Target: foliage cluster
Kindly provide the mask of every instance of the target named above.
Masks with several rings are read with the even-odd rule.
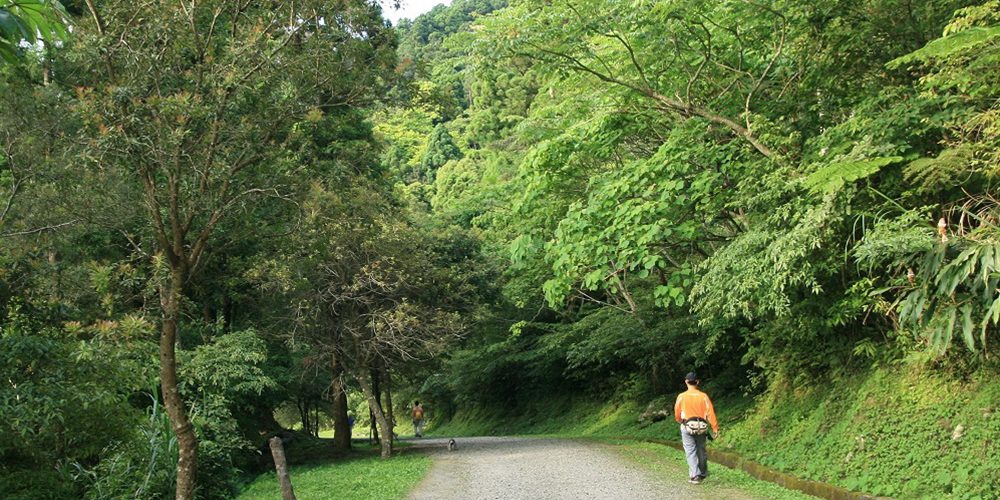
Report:
[[[425,35],[423,26],[467,11],[443,9],[402,28],[401,51],[412,58],[411,89],[462,88],[453,93],[433,93],[439,114],[421,124],[425,138],[433,127],[446,128],[463,154],[411,187],[432,206],[432,216],[466,226],[481,239],[486,261],[503,263],[502,297],[424,387],[451,398],[468,425],[501,413],[566,424],[535,403],[572,393],[600,400],[649,400],[673,393],[682,374],[694,368],[723,394],[781,394],[854,379],[900,362],[944,375],[996,372],[998,201],[996,197],[998,8],[996,1],[901,2],[896,0],[822,2],[610,2],[602,0],[535,2],[525,0],[440,29],[441,36]],[[832,466],[843,475],[826,479],[862,488],[884,479],[886,491],[901,494],[903,479],[886,470],[868,475]],[[813,454],[788,446],[783,468],[802,470]],[[949,485],[927,483],[919,493],[965,495]],[[869,456],[904,469],[887,446]],[[390,148],[407,140],[405,133],[381,135]],[[969,385],[957,392],[977,399],[984,388]],[[898,406],[909,416],[920,403],[908,400]],[[411,92],[398,106],[427,102]],[[425,153],[414,148],[408,157],[413,165]],[[941,464],[921,450],[920,461]]]
[[[0,335],[1,411],[5,436],[0,443],[2,497],[101,498],[228,498],[269,462],[265,441],[276,434],[288,439],[291,456],[312,441],[282,427],[290,407],[304,434],[318,435],[321,420],[340,425],[336,444],[349,449],[348,394],[385,437],[392,437],[393,392],[406,384],[414,366],[435,356],[465,332],[459,313],[471,313],[491,281],[478,267],[478,243],[461,228],[427,218],[424,206],[393,186],[403,178],[384,164],[371,119],[396,78],[396,37],[375,1],[251,3],[225,0],[192,3],[72,2],[66,11],[55,1],[0,2],[0,49],[46,41],[0,69]],[[457,155],[445,132],[442,153],[428,158],[432,170]],[[67,37],[63,44],[49,43],[53,34]]]
[[[62,4],[56,0],[6,0],[0,4],[0,59],[0,63],[19,64],[18,56],[24,56],[28,49],[37,44],[53,44],[65,39],[68,34],[65,22],[68,16]]]
[[[997,464],[991,458],[998,453],[995,437],[999,425],[996,408],[999,386],[989,372],[978,372],[966,377],[949,376],[918,369],[885,369],[859,379],[847,380],[828,388],[816,387],[797,391],[787,387],[779,387],[760,402],[755,411],[725,435],[724,445],[765,465],[792,472],[801,477],[842,485],[853,490],[894,497],[920,497],[947,494],[957,498],[989,498],[999,489]]]
[[[502,309],[450,362],[451,389],[470,398],[463,403],[508,401],[519,391],[563,384],[603,391],[639,373],[655,396],[657,374],[675,376],[689,367],[743,372],[733,377],[752,390],[760,375],[779,373],[798,381],[863,371],[870,361],[910,356],[947,364],[972,359],[988,364],[995,357],[996,263],[995,137],[992,132],[998,88],[991,79],[976,78],[996,55],[994,2],[842,2],[820,6],[801,1],[767,5],[699,2],[594,2],[513,2],[438,41],[404,30],[402,51],[416,56],[413,89],[446,85],[439,69],[461,66],[464,100],[454,99],[458,115],[439,115],[464,155],[439,167],[430,198],[434,214],[468,226],[480,235],[489,260],[507,260]]]
[[[874,386],[852,381],[888,366],[917,366],[945,379],[995,375],[1000,311],[1000,203],[995,192],[1000,165],[1000,5],[997,0],[777,2],[457,0],[392,29],[375,1],[71,2],[17,0],[0,6],[0,250],[0,353],[3,473],[53,497],[160,496],[223,498],[236,491],[241,475],[260,467],[262,442],[297,417],[306,435],[333,420],[336,447],[350,448],[349,411],[380,435],[383,457],[392,456],[393,421],[411,397],[425,401],[432,416],[515,414],[564,426],[561,416],[538,417],[535,403],[571,394],[622,403],[669,398],[682,374],[695,368],[721,395],[765,394],[730,443],[742,451],[772,450],[776,466],[866,489],[884,480],[887,494],[973,494],[991,469],[973,467],[950,483],[926,474],[909,490],[895,470],[940,463],[899,443],[892,419],[844,402],[846,390],[877,398]],[[895,380],[877,378],[903,419],[952,458],[962,449],[932,434],[935,419],[974,421],[977,416],[953,409],[995,397],[991,384],[969,384],[933,405]],[[883,436],[854,451],[886,466],[867,475],[852,460],[805,465],[803,443],[850,451],[854,419],[871,420]],[[776,413],[801,415],[777,448],[756,438]],[[967,426],[971,442],[996,429],[992,419]],[[826,382],[840,384],[830,398],[809,391]],[[803,432],[832,430],[828,441],[807,440]],[[620,412],[595,425],[620,425]]]

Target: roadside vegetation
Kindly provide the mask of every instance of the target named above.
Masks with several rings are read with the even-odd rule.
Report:
[[[0,416],[0,498],[231,498],[269,466],[265,440],[281,435],[290,461],[312,456],[319,432],[333,430],[329,449],[349,455],[352,435],[373,436],[384,459],[395,457],[393,433],[406,432],[413,400],[423,401],[434,432],[545,433],[616,436],[672,435],[670,420],[646,424],[642,414],[670,407],[684,373],[698,371],[723,414],[723,438],[715,443],[778,469],[858,490],[897,496],[995,497],[1000,488],[998,376],[1000,372],[1000,2],[996,0],[733,0],[458,0],[391,27],[376,0],[133,2],[116,0],[0,0]]]
[[[743,472],[716,465],[710,465],[710,478],[696,487],[700,498],[754,498],[774,500],[799,500],[814,499],[815,497],[784,488],[778,485],[758,480]],[[684,478],[688,472],[686,460],[682,452],[659,444],[623,441],[611,441],[618,453],[630,460],[638,463],[655,475],[664,478]]]
[[[430,466],[432,460],[425,455],[404,452],[388,461],[380,460],[376,453],[359,453],[353,458],[324,463],[291,467],[290,472],[296,496],[302,500],[335,498],[347,500],[402,499],[422,479]],[[273,500],[281,497],[281,491],[272,471],[263,474],[242,489],[236,497],[239,500]]]
[[[669,439],[677,433],[672,423],[640,424],[643,412],[670,408],[686,371],[698,371],[723,414],[723,438],[715,444],[774,468],[859,491],[894,496],[991,497],[997,493],[997,354],[998,287],[997,114],[996,58],[1000,47],[1000,4],[989,2],[673,2],[515,2],[484,17],[476,14],[475,2],[459,2],[416,20],[401,45],[425,80],[413,88],[434,97],[453,89],[455,106],[428,107],[433,117],[393,114],[446,126],[462,152],[426,180],[415,176],[413,185],[426,189],[434,212],[470,227],[484,238],[484,252],[506,264],[501,283],[504,300],[424,383],[424,392],[444,414],[437,432],[629,436]],[[422,29],[457,25],[451,37],[424,36]],[[377,128],[396,146],[397,128]],[[957,469],[951,465],[962,457],[975,457]]]
[[[715,402],[723,435],[708,447],[731,453],[797,477],[876,495],[906,498],[939,495],[942,491],[960,498],[988,498],[1000,489],[996,476],[997,436],[1000,432],[993,409],[1000,398],[1000,382],[978,374],[959,382],[930,371],[910,368],[875,370],[864,378],[843,381],[836,386],[802,388],[764,394],[756,398],[722,396]],[[680,442],[678,427],[672,417],[672,400],[663,397],[644,404],[627,397],[604,403],[588,396],[552,396],[521,405],[518,410],[501,415],[473,410],[459,412],[452,420],[430,431],[435,436],[488,435],[539,435],[609,439],[662,440]],[[652,421],[649,416],[661,409],[670,414],[662,420]],[[662,451],[665,456],[683,456],[671,447]]]

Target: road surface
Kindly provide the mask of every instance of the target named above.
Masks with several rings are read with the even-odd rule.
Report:
[[[447,439],[433,439],[415,440],[412,449],[431,454],[434,464],[428,475],[409,496],[412,500],[489,499],[554,499],[558,500],[599,499],[670,499],[719,498],[721,492],[725,498],[749,498],[737,490],[704,489],[706,485],[688,484],[685,469],[678,470],[675,477],[655,477],[640,465],[620,456],[612,445],[595,442],[555,439],[496,437],[456,438],[457,450],[447,451]]]

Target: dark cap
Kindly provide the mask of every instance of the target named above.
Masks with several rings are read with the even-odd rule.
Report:
[[[694,372],[690,372],[686,375],[685,380],[688,382],[695,382],[699,380],[697,374]]]

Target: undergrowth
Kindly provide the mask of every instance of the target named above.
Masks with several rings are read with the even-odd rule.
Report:
[[[996,498],[1000,493],[1000,425],[1000,381],[983,373],[964,381],[949,380],[937,373],[916,369],[878,370],[867,377],[844,380],[832,386],[793,390],[780,384],[775,385],[745,420],[734,426],[720,444],[762,464],[800,476],[874,494],[910,498],[915,497]]]

